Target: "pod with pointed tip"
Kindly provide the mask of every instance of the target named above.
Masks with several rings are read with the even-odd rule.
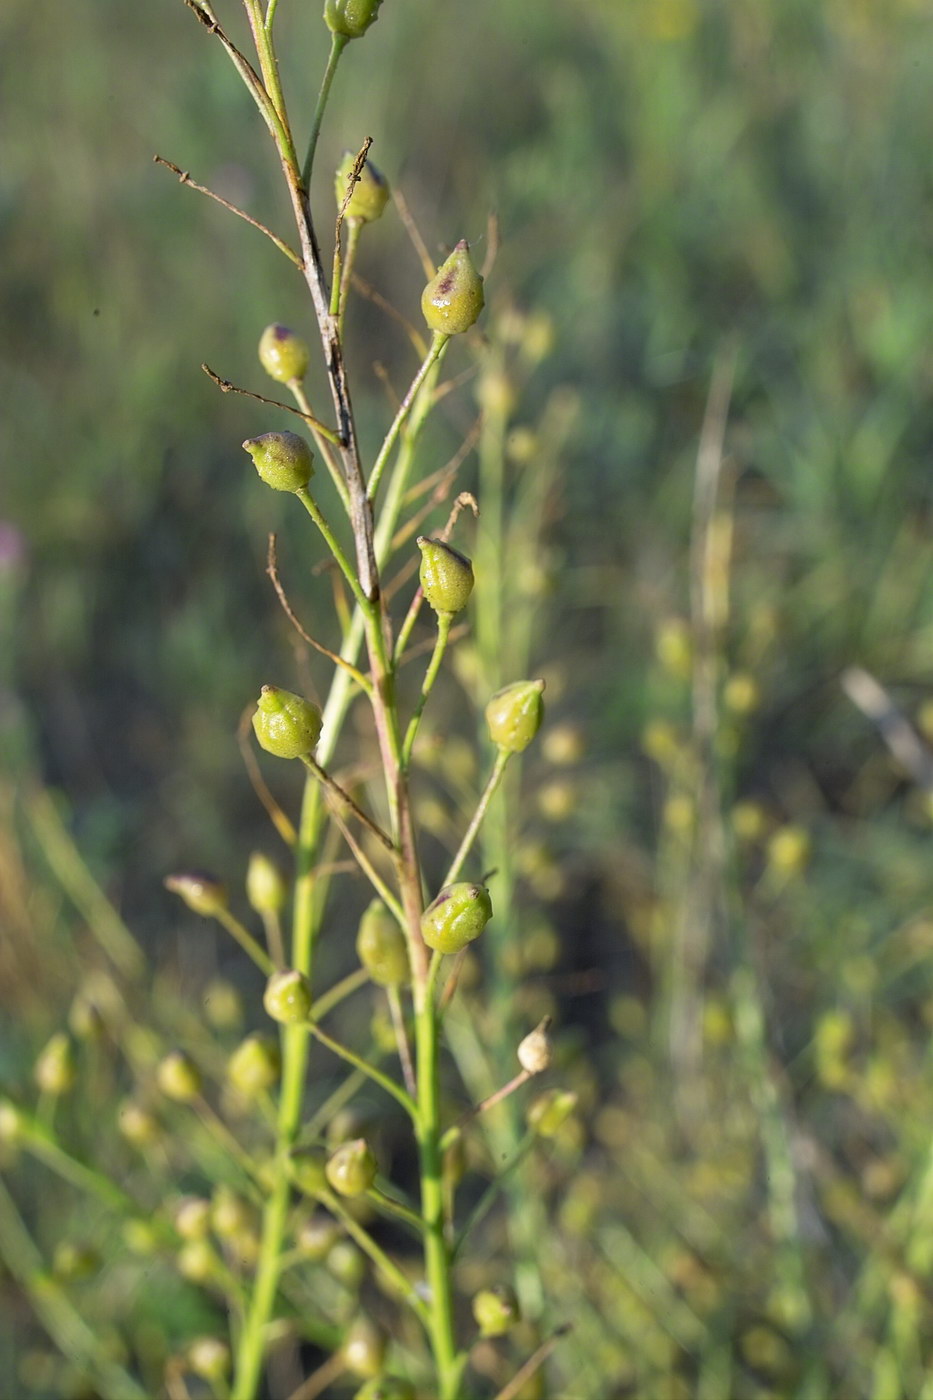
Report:
[[[518,1302],[513,1290],[506,1285],[499,1285],[481,1290],[472,1299],[472,1311],[483,1337],[496,1337],[506,1334],[520,1319],[520,1312]]]
[[[375,1157],[365,1139],[360,1138],[343,1143],[328,1160],[325,1169],[327,1181],[333,1190],[339,1194],[350,1197],[363,1194],[373,1185],[378,1169]]]
[[[376,20],[382,0],[325,0],[324,17],[326,24],[334,34],[349,39],[361,37]]]
[[[407,945],[404,933],[381,899],[375,898],[366,909],[360,922],[356,943],[356,950],[361,963],[373,981],[383,986],[397,986],[406,984],[411,980]]]
[[[422,937],[427,946],[444,954],[455,954],[479,936],[492,916],[492,907],[489,892],[485,886],[466,882],[459,882],[444,888],[424,912],[421,922]]]
[[[206,917],[210,917],[225,910],[228,905],[228,897],[226,889],[222,883],[211,875],[201,872],[186,872],[169,875],[164,879],[163,884],[166,889],[180,897],[186,905],[194,911]]]
[[[461,240],[425,287],[421,300],[422,313],[429,328],[433,331],[448,336],[465,332],[476,322],[485,305],[483,281],[472,259],[467,241]]]
[[[474,575],[471,561],[444,541],[420,535],[416,542],[421,554],[419,577],[425,598],[436,613],[456,614],[465,607],[474,586]]]
[[[274,1086],[281,1072],[281,1053],[278,1044],[272,1037],[254,1033],[247,1037],[232,1053],[227,1064],[227,1080],[245,1099],[251,1099]]]
[[[307,343],[288,327],[274,322],[266,327],[259,341],[258,355],[263,368],[276,382],[285,383],[303,379],[309,366],[310,352]]]
[[[298,435],[287,431],[269,432],[243,442],[242,446],[251,457],[261,480],[271,488],[280,491],[295,492],[305,489],[313,474],[313,455],[306,441]]]
[[[532,681],[520,681],[506,687],[495,694],[486,706],[485,714],[491,739],[498,748],[509,753],[520,753],[531,743],[541,726],[544,712],[542,695],[546,683],[541,679]]]
[[[312,994],[310,984],[306,976],[296,969],[277,971],[269,978],[263,997],[264,1008],[272,1019],[283,1024],[297,1024],[307,1021],[312,1005]]]
[[[259,745],[273,755],[284,758],[294,758],[310,754],[318,743],[322,722],[320,709],[296,694],[273,686],[264,685],[251,721]]]

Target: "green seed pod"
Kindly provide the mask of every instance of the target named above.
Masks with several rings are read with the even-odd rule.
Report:
[[[89,1246],[76,1244],[70,1241],[61,1241],[55,1248],[53,1259],[53,1272],[58,1279],[73,1282],[89,1277],[100,1270],[100,1256]]]
[[[365,1139],[359,1138],[345,1143],[335,1151],[326,1164],[326,1175],[328,1183],[339,1194],[351,1197],[363,1194],[373,1185],[377,1172],[377,1162]]]
[[[427,602],[438,613],[456,614],[464,608],[473,589],[474,577],[471,561],[443,541],[422,536],[416,540],[422,556],[419,573],[421,585]]]
[[[98,1042],[101,1038],[106,1027],[100,1010],[83,992],[79,992],[72,1001],[68,1015],[68,1027],[77,1040],[88,1042]]]
[[[0,1099],[0,1144],[7,1146],[14,1146],[21,1142],[25,1133],[26,1125],[22,1112],[10,1099]]]
[[[254,851],[249,858],[246,880],[246,891],[248,900],[252,908],[262,916],[276,915],[282,911],[286,903],[288,892],[288,885],[279,867],[263,852]]]
[[[355,1393],[354,1400],[415,1400],[416,1393],[412,1384],[406,1380],[388,1376],[383,1376],[370,1379]]]
[[[347,1239],[338,1239],[327,1253],[326,1266],[329,1272],[346,1288],[353,1291],[358,1290],[366,1275],[367,1266],[366,1257],[357,1246]]]
[[[128,1142],[137,1147],[150,1146],[159,1136],[159,1125],[155,1117],[132,1099],[125,1099],[118,1109],[117,1126],[122,1137]]]
[[[383,1329],[366,1316],[359,1316],[351,1325],[345,1336],[341,1352],[346,1369],[355,1375],[364,1378],[378,1377],[383,1369],[387,1350],[387,1336]]]
[[[346,219],[366,223],[377,220],[382,214],[390,198],[390,189],[385,177],[370,160],[365,160],[355,183],[344,213]],[[335,192],[338,209],[342,207],[347,194],[348,182],[355,165],[356,156],[347,150],[337,170],[335,180]]]
[[[203,1004],[205,1017],[213,1028],[224,1031],[238,1029],[243,1023],[243,1005],[241,995],[235,986],[227,979],[218,977],[211,980],[206,987],[203,994]]]
[[[475,323],[484,307],[483,281],[474,264],[466,240],[461,240],[425,287],[421,300],[422,313],[430,330],[449,336],[465,332]]]
[[[211,1225],[218,1238],[229,1240],[251,1227],[252,1219],[249,1208],[244,1200],[228,1186],[222,1183],[213,1192],[210,1207]]]
[[[225,910],[228,905],[228,894],[223,884],[210,875],[199,871],[168,875],[163,881],[164,887],[181,898],[186,905],[194,911],[206,917],[211,917]]]
[[[138,1217],[125,1221],[121,1228],[121,1235],[126,1246],[133,1254],[143,1257],[151,1256],[157,1252],[159,1247],[159,1239],[157,1231],[150,1221]]]
[[[360,38],[378,18],[378,11],[382,0],[325,0],[324,15],[325,22],[333,33],[347,39]]]
[[[326,1168],[328,1159],[325,1151],[320,1148],[309,1148],[292,1152],[289,1161],[289,1177],[297,1189],[310,1196],[317,1197],[327,1188]]]
[[[172,1211],[173,1224],[178,1234],[185,1240],[200,1239],[206,1237],[209,1231],[211,1218],[211,1202],[205,1198],[189,1195],[180,1198],[175,1204]]]
[[[156,1077],[159,1088],[165,1096],[174,1101],[181,1103],[191,1102],[199,1096],[202,1086],[201,1075],[195,1064],[185,1052],[175,1050],[164,1057],[157,1067]]]
[[[485,886],[459,882],[443,889],[423,914],[421,924],[422,937],[427,946],[445,954],[457,953],[481,934],[493,914],[489,891]]]
[[[576,1108],[578,1097],[574,1092],[555,1088],[538,1096],[530,1105],[527,1114],[527,1122],[541,1137],[552,1139],[556,1137],[567,1120]]]
[[[536,735],[542,723],[543,711],[542,693],[545,687],[543,680],[517,682],[497,692],[487,704],[485,714],[491,739],[498,748],[509,753],[519,753],[526,749]]]
[[[472,1299],[472,1311],[483,1337],[496,1337],[506,1334],[520,1319],[520,1311],[514,1291],[506,1286],[499,1285],[493,1288],[480,1290]]]
[[[52,1036],[37,1058],[34,1067],[34,1079],[42,1093],[57,1097],[70,1091],[74,1086],[77,1075],[72,1043],[67,1034],[62,1031]]]
[[[376,897],[368,906],[361,919],[356,942],[357,953],[360,961],[372,980],[382,986],[395,986],[407,984],[410,980],[410,971],[407,946],[405,935],[382,901]]]
[[[203,1336],[194,1339],[189,1345],[187,1354],[188,1364],[192,1372],[200,1377],[209,1381],[221,1381],[229,1373],[231,1362],[231,1355],[229,1346],[219,1338],[211,1336]]]
[[[294,758],[311,753],[318,742],[322,723],[320,711],[317,707],[296,694],[266,684],[262,689],[252,721],[254,732],[261,747],[273,755],[284,758]]]
[[[296,1238],[296,1246],[304,1256],[313,1261],[320,1261],[327,1257],[334,1246],[340,1239],[341,1233],[340,1226],[332,1217],[321,1212],[317,1212],[304,1222],[299,1229]]]
[[[263,997],[263,1004],[267,1013],[273,1020],[285,1024],[295,1024],[307,1021],[312,1007],[312,994],[310,984],[306,976],[294,968],[274,973],[269,979]]]
[[[185,1243],[177,1253],[175,1261],[179,1273],[190,1282],[201,1284],[207,1282],[216,1275],[219,1263],[216,1253],[207,1240],[193,1240]]]
[[[306,488],[314,472],[312,452],[305,439],[293,432],[269,432],[243,442],[242,447],[252,458],[257,471],[262,481],[273,489],[281,491],[296,492]]]
[[[277,1082],[281,1069],[281,1053],[278,1043],[272,1037],[251,1033],[236,1049],[231,1055],[227,1065],[227,1078],[231,1085],[246,1099],[251,1099],[269,1089]]]
[[[287,383],[304,378],[310,362],[309,346],[289,328],[280,324],[270,324],[264,331],[259,342],[258,353],[261,364],[271,378],[280,383]]]
[[[551,1043],[547,1033],[551,1017],[545,1017],[535,1029],[523,1038],[518,1047],[517,1055],[522,1068],[528,1073],[534,1075],[545,1072],[551,1066],[553,1055]]]

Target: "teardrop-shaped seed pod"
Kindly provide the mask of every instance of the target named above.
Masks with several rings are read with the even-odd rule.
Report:
[[[318,742],[322,722],[320,710],[314,705],[295,694],[276,687],[265,685],[262,689],[252,721],[254,732],[261,747],[273,755],[284,758],[294,758],[311,753]]]
[[[430,330],[449,336],[465,332],[476,322],[485,305],[483,281],[473,261],[466,240],[461,240],[425,287],[421,301],[422,313]]]
[[[438,613],[456,614],[465,607],[474,586],[474,574],[471,561],[444,541],[420,535],[416,541],[421,554],[419,577],[426,601]]]
[[[260,339],[258,353],[261,364],[271,378],[280,383],[289,383],[295,380],[301,381],[307,372],[310,360],[310,352],[307,343],[289,328],[281,324],[273,323],[266,327]]]
[[[481,934],[492,915],[492,908],[489,890],[484,886],[462,881],[444,888],[422,915],[421,932],[426,945],[444,954],[457,953]]]
[[[269,432],[243,442],[242,446],[251,457],[262,481],[274,490],[296,492],[305,488],[313,475],[313,455],[306,441],[298,435],[287,431]]]
[[[506,687],[495,694],[486,706],[485,714],[491,739],[500,749],[510,753],[520,753],[531,743],[541,726],[544,712],[542,694],[546,682],[540,680],[520,681]]]

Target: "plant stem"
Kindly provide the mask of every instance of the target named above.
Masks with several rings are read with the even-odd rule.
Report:
[[[218,908],[213,915],[231,935],[256,965],[268,978],[275,969],[272,961],[246,927],[227,908]]]
[[[403,1088],[353,1050],[337,1041],[313,1022],[310,1026],[311,1033],[332,1052],[352,1065],[396,1099],[412,1119],[417,1118],[417,1107]]]
[[[401,404],[379,451],[371,473],[367,493],[370,501],[375,499],[385,467],[401,428],[432,366],[440,359],[450,337],[435,332],[426,356],[421,365]]]
[[[440,668],[447,647],[454,614],[443,612],[437,615],[437,640],[424,679],[420,698],[407,728],[402,753],[402,766],[406,772],[409,766],[414,743],[424,709]]]
[[[463,839],[443,882],[444,887],[457,880],[487,811],[490,801],[498,787],[512,752],[499,748],[493,768]]]
[[[305,190],[309,188],[314,159],[324,113],[339,60],[348,41],[346,36],[333,33],[330,52],[317,99],[307,151],[301,173],[301,177]]]
[[[302,488],[294,493],[302,504],[316,525],[350,587],[359,606],[367,610],[370,605],[363,592],[355,571],[350,564],[343,549],[307,488]]]

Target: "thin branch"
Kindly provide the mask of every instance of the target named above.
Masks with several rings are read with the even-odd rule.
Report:
[[[401,326],[410,340],[419,358],[422,359],[427,352],[428,345],[420,331],[377,290],[361,276],[354,272],[351,279],[353,288],[369,300],[387,315]]]
[[[401,906],[385,882],[375,869],[365,851],[357,840],[339,812],[332,808],[331,816],[351,850],[355,860],[374,888],[402,928],[405,929],[405,916]]]
[[[280,836],[287,845],[294,847],[297,840],[297,834],[294,826],[274,797],[264,779],[254,754],[250,740],[252,732],[251,720],[255,705],[251,704],[243,711],[237,730],[237,740],[243,762],[254,791]]]
[[[304,641],[335,664],[344,669],[365,692],[371,692],[370,680],[344,658],[313,638],[303,627],[297,618],[291,606],[279,577],[277,568],[276,535],[270,532],[268,539],[267,567],[266,572],[270,579],[282,608],[295,630]]]
[[[329,441],[338,446],[343,446],[337,433],[323,424],[312,415],[293,406],[248,390],[234,384],[218,375],[206,363],[202,362],[201,368],[223,393],[235,393],[283,410],[300,418]]]
[[[447,477],[461,466],[466,457],[478,442],[482,426],[482,416],[478,415],[465,436],[459,449],[443,466],[414,484],[405,494],[404,503],[411,504],[427,492],[438,486],[439,483],[446,483]]]
[[[498,215],[495,211],[490,211],[487,216],[487,227],[486,234],[487,244],[485,256],[480,272],[484,280],[488,278],[492,271],[499,253],[500,245],[500,225]]]
[[[846,669],[841,676],[841,685],[850,700],[877,727],[879,734],[893,756],[914,782],[928,793],[933,791],[933,754],[881,684],[862,667],[854,666]]]
[[[326,1032],[315,1022],[310,1021],[307,1026],[315,1038],[333,1053],[352,1065],[380,1087],[400,1104],[413,1121],[417,1123],[417,1106],[409,1094],[384,1073],[350,1048],[337,1041]]]
[[[391,839],[373,819],[367,814],[335,779],[309,755],[302,755],[302,762],[330,792],[338,801],[346,805],[371,834],[375,836],[389,853],[394,853],[395,848]]]
[[[373,143],[373,137],[367,137],[363,145],[355,157],[353,166],[347,177],[347,187],[340,206],[336,220],[334,237],[335,245],[339,249],[342,228],[347,208],[352,198],[356,184],[360,181],[361,173],[369,151]],[[338,283],[339,279],[335,271],[333,281]]]
[[[167,168],[177,175],[180,183],[207,196],[238,217],[242,219],[269,238],[281,252],[302,271],[304,266],[300,257],[288,244],[265,225],[209,188],[193,180],[188,172],[183,170],[172,162],[155,153],[152,161]]]
[[[401,190],[395,189],[393,193],[393,200],[405,229],[420,261],[427,280],[434,278],[436,267],[425,242],[420,233]]]
[[[232,42],[218,23],[210,7],[202,0],[183,0],[184,4],[193,12],[209,34],[217,37],[235,65],[276,142],[284,134],[278,115],[259,75],[242,52]]]
[[[516,1400],[525,1384],[542,1366],[561,1339],[571,1331],[571,1324],[564,1324],[542,1343],[511,1380],[493,1400]]]

